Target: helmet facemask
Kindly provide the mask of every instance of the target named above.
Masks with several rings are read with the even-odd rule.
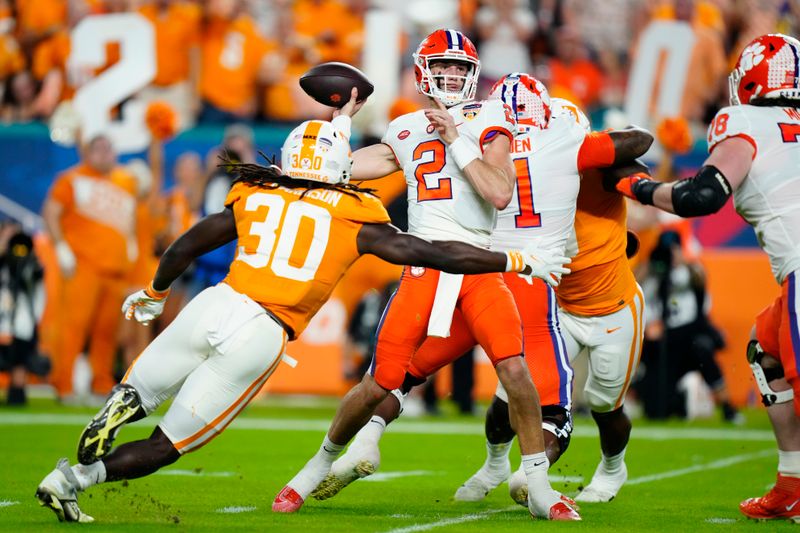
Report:
[[[434,55],[422,56],[416,53],[413,56],[415,64],[421,73],[421,80],[416,84],[420,93],[438,100],[448,108],[474,99],[477,89],[477,83],[480,70],[480,63],[468,57],[455,57],[444,55]],[[430,68],[431,64],[438,61],[447,62],[456,61],[466,64],[467,72],[464,76],[449,74],[433,74]],[[459,91],[447,91],[447,82],[454,79],[463,80],[463,85]]]

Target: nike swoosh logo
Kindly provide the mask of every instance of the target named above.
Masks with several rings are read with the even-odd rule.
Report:
[[[533,466],[536,467],[541,466],[539,465],[545,464],[545,461],[540,461],[542,462],[536,463],[535,462]],[[787,510],[789,510],[788,508]]]
[[[790,511],[795,507],[798,502],[800,502],[800,499],[796,500],[792,503],[792,504],[785,507],[786,511]]]
[[[609,334],[610,334],[616,331],[621,329],[621,327],[616,327],[614,328],[606,329],[606,333]]]

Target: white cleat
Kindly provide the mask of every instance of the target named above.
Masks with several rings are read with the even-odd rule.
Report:
[[[486,463],[456,491],[454,497],[455,501],[472,502],[482,501],[488,494],[492,490],[508,479],[511,474],[510,462],[506,461],[502,470],[488,470]]]
[[[615,498],[620,489],[624,484],[627,479],[627,469],[625,463],[623,463],[619,473],[609,474],[604,471],[601,463],[597,468],[590,483],[575,497],[575,501],[591,503],[609,502]]]
[[[509,487],[509,495],[519,505],[526,507],[528,506],[528,488],[527,479],[524,471],[521,467],[511,476],[508,483]]]
[[[380,451],[376,446],[365,449],[349,450],[343,456],[339,458],[332,464],[330,472],[310,495],[317,500],[325,500],[333,497],[351,483],[357,480],[371,475],[377,471],[380,465]]]
[[[79,484],[72,471],[66,458],[62,458],[58,461],[56,469],[46,476],[39,485],[36,492],[36,496],[42,506],[47,507],[54,511],[59,521],[89,523],[95,521],[92,517],[82,512],[77,504],[77,496]]]

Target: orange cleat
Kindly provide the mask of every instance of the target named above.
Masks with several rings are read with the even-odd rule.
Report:
[[[302,506],[304,502],[303,498],[293,489],[287,485],[280,492],[275,498],[272,505],[272,512],[291,513],[298,511]]]
[[[790,520],[796,523],[800,523],[800,478],[784,476],[778,473],[776,485],[762,497],[748,499],[741,502],[738,507],[742,513],[749,518],[759,520],[782,519]]]

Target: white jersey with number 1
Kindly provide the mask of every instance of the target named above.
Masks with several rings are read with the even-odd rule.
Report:
[[[490,235],[495,226],[497,213],[494,207],[479,195],[447,150],[447,146],[421,110],[399,117],[390,123],[382,142],[391,147],[408,184],[408,200],[409,234],[431,240],[456,240],[487,248],[490,244]],[[448,109],[460,134],[478,155],[482,153],[482,146],[495,135],[506,135],[511,140],[515,131],[514,119],[507,107],[499,100],[461,103]]]

